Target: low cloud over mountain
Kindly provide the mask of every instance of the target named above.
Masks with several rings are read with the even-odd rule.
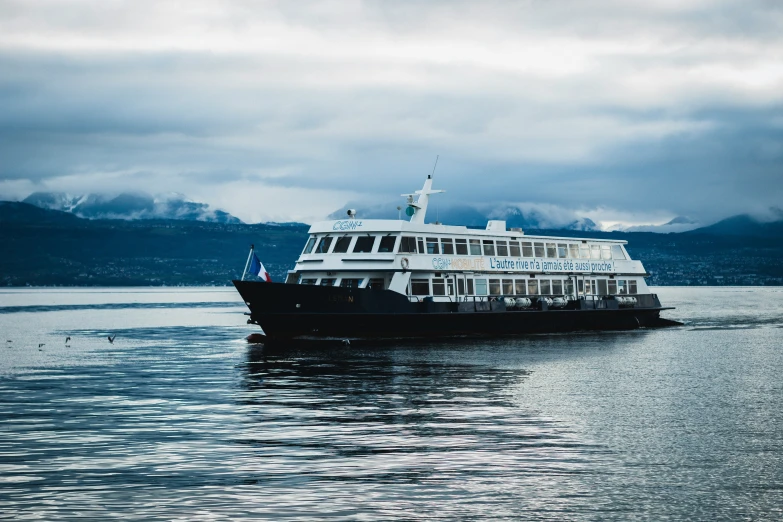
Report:
[[[239,219],[223,211],[210,208],[208,204],[188,200],[182,194],[173,194],[153,196],[145,193],[122,193],[118,195],[90,194],[75,196],[61,192],[36,192],[27,197],[24,202],[42,208],[68,212],[87,219],[124,219],[128,220],[147,219],[169,219],[214,222],[219,223],[242,223]]]
[[[615,230],[619,230],[627,232],[644,232],[667,233],[674,233],[685,232],[696,229],[704,225],[703,224],[688,217],[683,216],[679,216],[663,224],[657,225],[652,224],[646,225],[639,225],[627,227],[614,227]]]

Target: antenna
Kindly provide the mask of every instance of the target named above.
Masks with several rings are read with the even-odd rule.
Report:
[[[439,224],[439,204],[436,203],[436,220],[435,224]],[[432,173],[430,176],[431,179],[436,169],[439,157],[439,155],[436,155],[436,161],[434,165]]]

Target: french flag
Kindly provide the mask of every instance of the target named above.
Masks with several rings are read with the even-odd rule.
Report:
[[[267,282],[272,282],[271,278],[269,274],[266,270],[264,266],[258,258],[254,252],[251,261],[248,272],[261,278]]]

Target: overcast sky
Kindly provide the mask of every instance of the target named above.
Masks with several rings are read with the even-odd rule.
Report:
[[[447,190],[440,203],[539,205],[592,218],[604,224],[662,222],[682,214],[706,222],[742,212],[764,213],[770,206],[783,206],[783,4],[780,0],[512,1],[394,1],[118,0],[0,0],[0,199],[20,199],[37,190],[180,192],[250,221],[319,219],[348,203],[397,202],[396,195],[419,188],[440,154],[435,186]]]

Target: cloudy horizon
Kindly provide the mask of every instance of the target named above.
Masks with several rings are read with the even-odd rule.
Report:
[[[605,1],[383,2],[379,1],[327,2],[188,1],[0,0],[0,199],[22,199],[34,191],[182,193],[248,221],[315,221],[354,201],[375,206],[420,187],[438,154],[437,185],[447,191],[442,204],[517,205],[588,217],[604,226],[658,224],[683,215],[707,224],[740,212],[761,215],[783,202],[783,4],[770,1],[661,0],[649,2]]]

